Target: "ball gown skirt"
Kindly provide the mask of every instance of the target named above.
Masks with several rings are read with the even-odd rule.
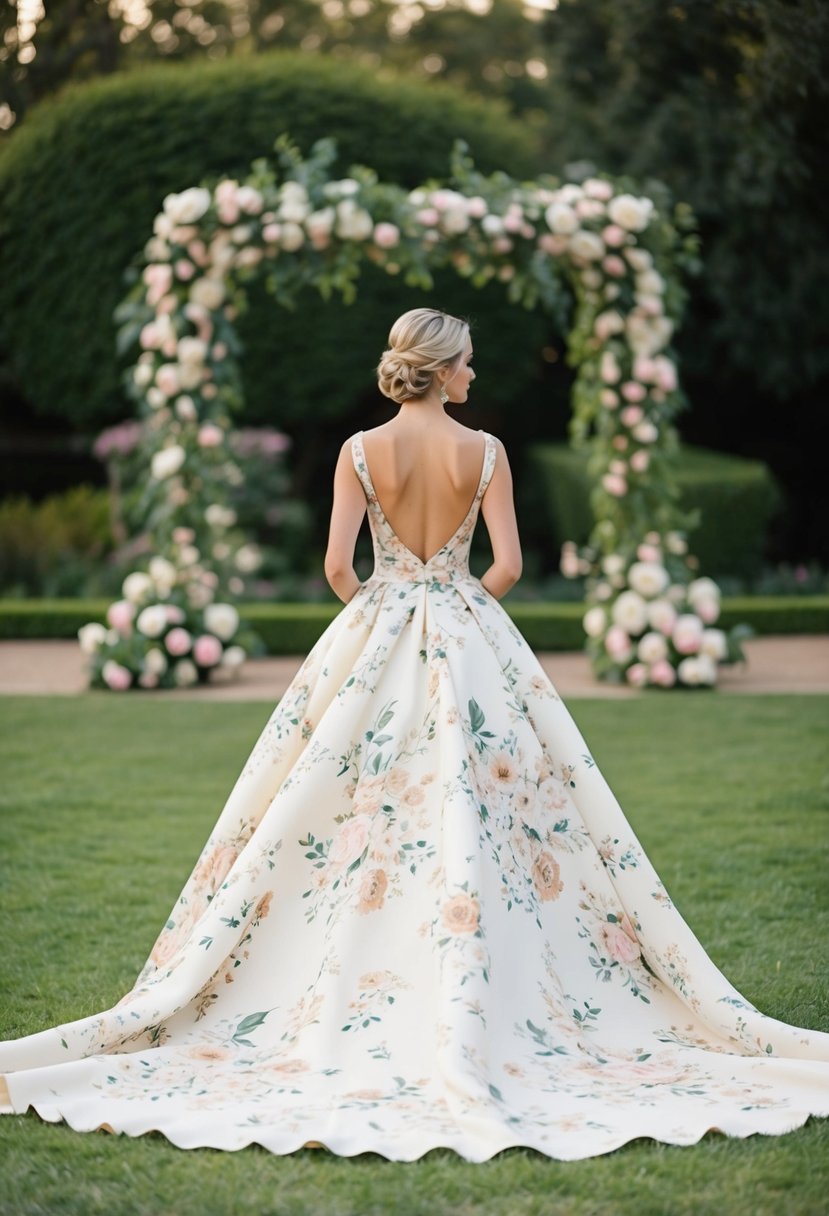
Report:
[[[396,537],[377,500],[358,431],[351,443],[354,465],[366,493],[375,571],[321,635],[266,723],[135,985],[112,1009],[0,1045],[0,1063],[15,1114],[33,1108],[43,1119],[137,1136],[157,1129],[178,1147],[235,1150],[254,1142],[279,1155],[316,1141],[340,1156],[370,1151],[408,1162],[441,1145],[476,1163],[512,1146],[527,1146],[556,1159],[578,1159],[606,1153],[637,1137],[688,1146],[712,1129],[733,1137],[782,1134],[829,1112],[829,1034],[783,1023],[758,1011],[718,970],[675,907],[554,687],[503,607],[468,570],[469,543],[496,458],[495,438],[485,432],[480,484],[467,516],[446,545],[424,562]]]

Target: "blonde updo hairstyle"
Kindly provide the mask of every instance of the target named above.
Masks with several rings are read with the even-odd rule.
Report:
[[[434,309],[418,308],[404,313],[393,325],[389,334],[389,349],[384,351],[377,369],[379,389],[385,396],[398,403],[422,397],[428,393],[433,384],[436,371],[447,366],[449,370],[448,379],[452,378],[462,363],[469,336],[468,322]]]

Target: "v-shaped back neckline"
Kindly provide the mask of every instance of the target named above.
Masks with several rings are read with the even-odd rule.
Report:
[[[425,560],[411,550],[399,536],[391,524],[379,500],[368,465],[363,442],[364,431],[360,429],[358,433],[364,471],[373,495],[374,503],[382,519],[395,539],[408,554],[423,566],[427,566],[446,549],[450,546],[467,522],[477,502],[486,475],[489,451],[489,443],[488,434],[482,428],[478,428],[478,433],[484,434],[484,445],[482,465],[474,497],[464,517],[461,522],[446,542],[433,554]]]

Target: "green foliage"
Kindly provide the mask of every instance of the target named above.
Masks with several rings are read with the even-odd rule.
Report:
[[[87,594],[101,593],[110,589],[105,576],[103,560],[113,547],[110,525],[109,495],[107,491],[83,484],[35,503],[26,496],[12,496],[0,502],[0,585],[6,595],[29,595],[58,596],[83,592]],[[90,577],[90,571],[97,568],[102,574]]]
[[[684,444],[674,459],[673,474],[679,492],[678,505],[684,511],[700,512],[700,521],[689,537],[690,550],[699,561],[699,570],[709,575],[727,574],[751,578],[761,570],[766,535],[770,519],[783,500],[776,481],[765,464]],[[550,562],[557,565],[560,547],[566,539],[580,544],[588,537],[594,519],[589,502],[594,485],[586,455],[561,444],[535,444],[528,446],[524,508],[525,532],[529,542],[544,545]]]
[[[745,621],[759,635],[825,634],[829,617],[829,595],[806,595],[802,596],[723,597],[718,625],[725,630]],[[237,605],[242,623],[264,640],[268,654],[291,655],[306,654],[343,606],[337,603],[241,603]],[[0,599],[0,639],[31,638],[76,638],[78,629],[90,621],[104,622],[109,599],[5,599]],[[503,606],[531,646],[544,651],[575,651],[583,648],[584,632],[581,623],[585,608],[581,602],[526,602],[505,597]]]
[[[132,984],[233,781],[271,710],[266,704],[120,699],[94,693],[72,700],[36,697],[3,698],[2,764],[3,882],[6,928],[1,1035],[9,1038],[111,1007]],[[484,1164],[465,1162],[448,1149],[436,1149],[414,1163],[391,1163],[369,1153],[341,1159],[316,1149],[279,1157],[253,1148],[234,1153],[178,1149],[157,1134],[139,1137],[80,1134],[31,1114],[0,1119],[3,1146],[0,1209],[15,1216],[212,1216],[225,1213],[360,1216],[505,1216],[708,1216],[814,1216],[825,1211],[829,1174],[829,1119],[813,1119],[792,1134],[733,1139],[712,1131],[697,1144],[679,1148],[640,1139],[600,1158],[558,1162],[526,1148],[509,1148]],[[579,701],[577,724],[677,907],[728,979],[765,1013],[793,1024],[827,1030],[826,790],[822,787],[829,698],[812,696],[732,697],[702,692],[676,701],[652,693],[631,701]]]
[[[453,142],[459,135],[468,141],[481,167],[528,175],[535,163],[534,138],[493,102],[474,101],[442,85],[376,79],[372,73],[301,54],[270,54],[239,64],[167,64],[71,88],[34,110],[0,155],[0,346],[18,390],[37,412],[68,415],[79,425],[100,426],[123,415],[113,311],[125,293],[124,270],[148,238],[165,195],[218,176],[246,176],[253,159],[270,154],[276,137],[287,131],[304,152],[318,138],[334,136],[338,147],[337,173],[367,161],[386,179],[410,188],[429,176],[446,176]],[[332,399],[344,411],[359,392],[372,386],[372,370],[403,287],[373,296],[379,276],[367,276],[358,311],[305,298],[299,304],[313,306],[314,325],[309,327],[304,306],[293,317],[254,290],[240,329],[245,349],[245,392],[251,402],[243,421],[281,422],[294,402],[307,412]],[[503,371],[515,361],[509,342],[515,331],[499,342]],[[504,311],[499,295],[479,312]],[[539,341],[547,326],[539,317],[534,320]],[[521,317],[520,327],[533,333],[533,323]]]

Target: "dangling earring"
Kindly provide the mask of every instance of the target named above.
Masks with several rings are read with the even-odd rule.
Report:
[[[446,404],[449,398],[449,395],[445,385],[441,385],[440,392],[440,400],[442,404]]]

